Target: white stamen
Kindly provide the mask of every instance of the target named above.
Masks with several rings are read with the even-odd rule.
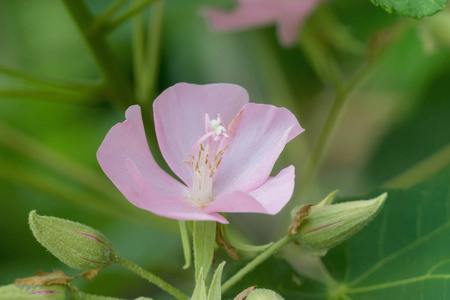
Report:
[[[208,113],[205,116],[205,129],[206,133],[196,142],[189,156],[189,161],[185,161],[193,173],[193,180],[191,188],[192,190],[190,198],[199,206],[204,207],[213,201],[212,187],[213,181],[213,177],[220,163],[225,150],[227,147],[225,138],[229,137],[226,133],[226,128],[222,125],[222,121],[219,114],[216,119],[210,119]],[[206,146],[203,145],[204,141]]]

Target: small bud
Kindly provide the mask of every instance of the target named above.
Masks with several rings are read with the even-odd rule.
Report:
[[[267,289],[256,289],[252,291],[251,291],[249,295],[247,296],[246,300],[284,300],[284,298],[282,297],[277,293],[271,290]]]
[[[110,255],[113,250],[111,245],[104,235],[90,227],[79,223],[55,217],[41,216],[37,215],[35,211],[31,211],[29,217],[29,222],[31,230],[38,241],[54,255],[63,262],[72,268],[85,270],[101,268],[110,263]]]
[[[321,256],[326,254],[327,250],[347,239],[357,232],[370,222],[380,211],[387,197],[387,193],[385,193],[372,200],[347,202],[333,205],[327,205],[319,207],[313,205],[309,211],[309,215],[303,219],[301,224],[298,228],[300,243],[305,246],[313,252],[313,254]]]
[[[75,294],[77,293],[73,288],[69,286],[59,285],[60,284],[45,286],[33,286],[19,287],[13,284],[9,285],[0,287],[0,299],[12,299],[35,300],[68,300],[77,299]]]

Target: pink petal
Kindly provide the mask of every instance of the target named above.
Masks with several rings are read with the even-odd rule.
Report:
[[[271,215],[276,214],[285,206],[290,199],[292,195],[294,187],[294,179],[295,177],[293,165],[281,170],[277,176],[269,178],[262,186],[248,193],[237,191],[222,196],[215,200],[207,209],[208,212],[247,212],[271,214]]]
[[[188,155],[199,138],[205,134],[205,114],[209,114],[210,119],[217,118],[218,114],[226,124],[230,124],[231,120],[248,101],[248,94],[245,89],[239,86],[230,84],[220,84],[198,85],[182,83],[173,86],[165,90],[154,102],[154,112],[155,126],[159,145],[162,153],[166,161],[175,174],[181,178],[189,187],[192,183],[192,172],[189,168],[183,161],[188,159]]]
[[[325,0],[239,0],[237,8],[233,11],[225,11],[211,8],[206,10],[206,16],[215,30],[230,31],[247,29],[265,26],[266,25],[277,24],[278,37],[281,43],[285,46],[292,46],[297,42],[300,29],[302,24],[315,7]]]
[[[137,206],[142,208],[144,204],[140,202],[139,195],[142,186],[147,186],[160,196],[175,198],[183,197],[189,193],[189,190],[182,184],[170,176],[160,168],[154,160],[150,152],[145,135],[141,114],[140,107],[136,105],[130,107],[126,112],[126,121],[117,124],[108,132],[97,153],[97,158],[101,167],[105,173],[116,186],[130,202]]]
[[[218,199],[221,195],[225,195],[236,191],[249,192],[261,186],[268,178],[275,162],[284,148],[285,144],[300,133],[304,131],[293,114],[288,110],[284,108],[279,108],[269,105],[251,103],[244,106],[241,111],[229,126],[230,141],[214,179],[213,193]]]
[[[288,202],[291,198],[293,193],[295,182],[294,183],[295,175],[295,169],[292,165],[282,170],[274,177],[270,177],[263,185],[248,194],[252,196],[267,210],[269,214],[277,214]]]
[[[241,213],[245,212],[262,213],[268,213],[262,205],[253,197],[247,193],[239,191],[234,192],[221,196],[218,198],[210,205],[206,208],[206,212],[225,212],[234,213],[238,212]]]
[[[141,208],[149,211],[157,215],[169,218],[181,220],[206,221],[216,221],[221,223],[228,224],[228,221],[221,215],[215,212],[208,212],[198,206],[191,203],[189,199],[185,198],[178,199],[159,196],[153,190],[147,186],[144,186],[141,191],[140,198]]]
[[[206,15],[209,19],[213,28],[217,30],[235,30],[252,28],[267,25],[275,22],[277,15],[277,11],[272,8],[274,8],[274,4],[272,0],[240,0],[237,9],[233,11],[225,11],[211,8],[206,10]]]
[[[285,46],[291,46],[295,45],[298,40],[298,36],[302,25],[306,19],[323,0],[302,0],[298,1],[283,1],[280,5],[279,16],[277,19],[277,31],[278,37],[281,43]]]

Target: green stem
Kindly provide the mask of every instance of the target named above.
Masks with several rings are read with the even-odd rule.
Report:
[[[337,93],[332,107],[327,118],[323,128],[313,149],[311,153],[311,156],[305,169],[304,174],[302,177],[302,185],[309,186],[314,179],[317,171],[325,153],[326,153],[327,147],[338,120],[343,110],[345,102],[348,98],[346,93],[340,92],[342,93]]]
[[[257,256],[249,263],[241,269],[234,275],[225,282],[222,286],[222,293],[226,292],[226,291],[240,280],[257,266],[262,263],[271,256],[283,247],[288,244],[292,242],[296,237],[291,235],[287,235],[279,240],[266,250]]]
[[[329,271],[323,262],[321,258],[317,258],[319,266],[319,270],[326,286],[327,286],[329,291],[336,289],[339,285],[339,284],[330,273]]]
[[[15,183],[21,183],[33,189],[41,192],[61,201],[65,201],[78,206],[83,206],[116,217],[124,218],[147,225],[152,224],[159,224],[161,228],[172,231],[175,229],[172,222],[167,219],[158,217],[143,210],[137,209],[132,206],[106,181],[88,169],[82,167],[78,164],[50,150],[19,132],[10,128],[6,125],[0,122],[0,144],[52,170],[57,172],[57,176],[74,180],[75,182],[91,189],[97,192],[96,194],[84,192],[62,183],[56,184],[52,179],[41,176],[33,176],[30,171],[23,169],[20,165],[9,160],[4,160],[0,159],[0,170],[8,170],[0,173],[0,177]]]
[[[64,201],[79,206],[84,206],[90,210],[94,210],[114,216],[119,216],[123,217],[124,213],[123,209],[116,209],[116,206],[108,205],[98,197],[82,192],[60,182],[56,185],[55,180],[49,179],[44,176],[37,176],[21,167],[17,163],[13,163],[9,160],[0,159],[0,170],[8,170],[4,172],[0,172],[0,178],[2,177],[6,180],[16,183],[23,184],[37,191],[42,192],[55,198],[61,201]],[[131,214],[127,213],[127,218],[136,218]]]
[[[0,98],[11,99],[30,100],[49,101],[61,103],[65,103],[77,105],[90,105],[94,104],[91,100],[96,99],[91,95],[78,93],[65,93],[53,91],[33,90],[0,90]]]
[[[149,4],[156,0],[145,0],[135,5],[126,11],[121,15],[114,20],[110,21],[110,22],[105,29],[105,33],[107,34],[113,31],[123,23],[129,19],[129,18],[138,13],[142,10]],[[67,1],[71,1],[69,0],[64,0]]]
[[[396,176],[387,182],[382,185],[383,188],[395,188],[406,189],[414,185],[423,181],[427,178],[435,174],[449,165],[450,165],[450,144],[449,144],[429,157],[402,173]]]
[[[323,82],[330,81],[335,90],[339,92],[343,89],[344,83],[343,77],[339,69],[328,50],[323,44],[313,25],[314,24],[307,23],[302,31],[302,41],[299,45],[301,49],[309,61],[314,71]]]
[[[95,19],[91,25],[89,32],[98,32],[102,31],[103,27],[107,22],[111,15],[115,13],[126,1],[127,0],[117,0],[99,16]]]
[[[260,73],[263,77],[265,83],[265,87],[270,95],[271,101],[274,105],[286,107],[290,109],[297,109],[298,107],[296,98],[289,85],[287,76],[280,63],[280,61],[272,42],[261,32],[254,32],[251,36],[251,41],[254,45],[253,47],[255,56],[258,60],[259,63]]]
[[[44,78],[28,74],[0,66],[0,73],[10,77],[16,78],[23,81],[33,84],[50,88],[58,90],[81,93],[79,92],[88,92],[93,93],[99,88],[98,85],[87,85],[55,80]]]
[[[134,102],[134,96],[130,85],[122,70],[114,58],[107,42],[104,37],[98,34],[98,32],[89,32],[94,21],[92,14],[90,13],[83,0],[63,0],[64,3],[77,25],[87,43],[100,70],[104,77],[108,95],[113,102],[114,103],[121,108],[124,109]]]
[[[87,168],[51,150],[34,140],[26,136],[18,130],[12,128],[4,123],[0,122],[0,144],[2,144],[13,151],[19,153],[52,170],[63,176],[99,192],[108,195],[108,197],[122,201],[115,190],[111,189],[112,184],[106,180],[106,177],[101,176]]]
[[[309,160],[302,177],[303,195],[307,194],[308,188],[312,186],[321,163],[326,153],[333,134],[348,99],[350,98],[351,94],[366,77],[370,72],[372,68],[372,64],[366,64],[359,70],[353,76],[345,85],[337,90],[334,102],[328,115],[325,124],[311,153]]]
[[[161,46],[165,4],[165,0],[159,0],[153,4],[150,18],[150,22],[147,43],[147,54],[145,57],[145,64],[148,68],[144,68],[142,92],[143,94],[143,101],[148,103],[151,99],[155,91],[157,83],[160,57]]]
[[[133,28],[133,56],[136,100],[140,103],[143,113],[143,120],[146,130],[146,134],[149,141],[151,143],[156,141],[151,101],[156,88],[160,51],[161,38],[165,1],[161,0],[154,3],[152,10],[152,14],[150,18],[150,28],[148,31],[148,36],[147,43],[145,43],[143,18],[141,13],[134,17]],[[162,157],[159,151],[153,151],[156,160]]]
[[[145,30],[143,14],[142,12],[137,14],[133,17],[132,24],[132,39],[133,61],[133,68],[135,87],[135,91],[136,99],[139,104],[142,104],[144,101],[143,91],[142,87],[144,83],[143,82],[144,57],[145,47]]]
[[[189,300],[189,297],[182,292],[171,285],[159,277],[153,274],[139,266],[124,258],[115,253],[111,253],[111,260],[116,263],[124,267],[143,278],[156,285],[165,291],[172,295],[178,299]]]
[[[270,103],[277,106],[285,107],[294,112],[295,116],[300,116],[301,112],[299,108],[298,101],[294,95],[285,72],[282,67],[279,57],[277,54],[272,42],[268,40],[266,36],[260,32],[255,32],[251,35],[255,56],[259,62],[260,73],[264,80],[264,86],[267,90],[270,96]],[[299,159],[299,155],[304,155],[308,158],[309,150],[307,147],[306,141],[303,137],[294,139],[290,143],[290,145],[285,148],[283,154],[288,160],[294,164],[295,168],[299,170],[303,162]]]

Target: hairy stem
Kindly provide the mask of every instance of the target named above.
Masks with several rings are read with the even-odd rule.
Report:
[[[222,293],[226,292],[230,288],[256,267],[267,259],[283,247],[291,242],[295,239],[295,236],[287,235],[274,244],[266,250],[257,256],[249,263],[241,269],[234,275],[229,279],[222,285]]]
[[[172,295],[178,299],[189,300],[189,297],[182,292],[171,285],[159,277],[153,274],[139,266],[124,258],[115,253],[111,253],[111,260],[116,263],[124,267],[143,278],[156,285],[165,291]]]

